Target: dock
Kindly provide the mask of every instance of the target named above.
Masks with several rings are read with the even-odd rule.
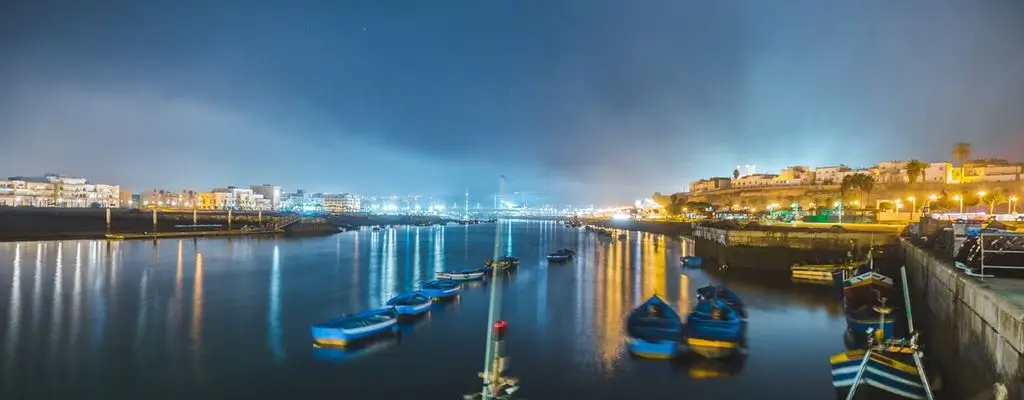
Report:
[[[187,231],[167,232],[124,233],[118,234],[106,234],[105,238],[109,240],[127,240],[150,239],[181,238],[215,237],[236,236],[276,235],[286,233],[283,230],[218,230],[214,231],[197,231],[191,232]]]

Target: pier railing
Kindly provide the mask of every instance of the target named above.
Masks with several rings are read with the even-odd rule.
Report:
[[[273,221],[269,223],[267,227],[272,230],[281,230],[290,225],[294,223],[299,222],[302,218],[299,216],[292,215],[278,218]]]

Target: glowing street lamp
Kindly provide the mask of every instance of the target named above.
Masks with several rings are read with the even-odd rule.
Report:
[[[1008,208],[1008,214],[1011,214],[1015,212],[1015,203],[1017,200],[1017,196],[1013,195],[1009,197]]]
[[[916,210],[916,198],[913,196],[909,196],[908,199],[912,204],[910,219],[913,220],[914,213]]]
[[[843,214],[843,204],[841,201],[837,201],[834,203],[834,207],[839,210],[838,211],[838,217],[839,215],[838,222],[840,224],[842,224]]]
[[[963,204],[963,196],[959,194],[955,195],[954,195],[953,199],[959,201],[959,209],[960,209],[959,213],[962,214],[963,214],[964,210],[963,209],[964,205]]]

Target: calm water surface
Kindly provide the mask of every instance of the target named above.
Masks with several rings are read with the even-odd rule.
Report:
[[[441,270],[475,266],[494,253],[495,224],[349,232],[330,237],[294,239],[215,239],[107,242],[89,241],[1,243],[0,251],[0,399],[68,398],[91,399],[284,397],[325,398],[457,398],[478,388],[483,362],[489,289],[484,283],[470,284],[457,302],[435,305],[429,317],[407,327],[396,337],[353,352],[313,348],[308,325],[340,314],[377,306]],[[686,245],[657,235],[634,232],[625,240],[609,240],[549,222],[504,222],[500,251],[523,259],[519,272],[503,280],[504,318],[509,322],[509,375],[521,378],[521,397],[534,399],[714,396],[721,398],[833,398],[827,356],[843,349],[842,334],[845,326],[837,300],[823,291],[729,277],[729,283],[750,305],[749,354],[743,363],[720,364],[700,361],[652,362],[631,359],[624,350],[624,316],[651,294],[661,294],[681,309],[689,309],[692,289],[723,277],[678,267]],[[548,265],[544,255],[563,246],[578,250],[578,259],[566,265]]]

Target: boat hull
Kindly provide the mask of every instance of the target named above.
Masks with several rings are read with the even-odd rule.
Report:
[[[473,272],[440,272],[436,274],[436,277],[440,279],[450,279],[456,281],[470,281],[481,280],[485,278],[486,271],[475,271]]]
[[[314,343],[323,346],[344,347],[388,333],[394,332],[397,328],[397,315],[383,322],[371,325],[350,329],[339,327],[314,325],[310,328]]]
[[[565,262],[569,261],[572,257],[571,255],[548,255],[546,259],[550,262]]]
[[[461,286],[457,285],[445,285],[441,286],[425,286],[420,289],[426,295],[434,299],[448,299],[457,296],[461,291]]]
[[[687,344],[692,352],[708,359],[721,359],[731,356],[739,351],[740,345],[739,340],[719,340],[696,338],[691,337],[687,339]]]
[[[394,306],[396,313],[400,316],[409,317],[413,317],[422,315],[429,311],[432,304],[433,303],[428,301],[422,304],[408,305],[398,305]]]
[[[883,330],[881,340],[893,339],[896,325],[896,318],[890,315],[881,320],[877,317],[859,318],[847,315],[846,318],[848,330],[854,340],[861,342],[866,342],[868,329],[877,329],[881,328]],[[877,333],[872,334],[877,335]]]
[[[679,353],[679,342],[673,341],[664,341],[652,342],[641,339],[631,337],[626,339],[626,345],[627,349],[632,355],[643,358],[652,359],[670,359],[676,357]]]
[[[926,399],[925,387],[921,384],[919,375],[910,355],[900,355],[873,353],[862,378],[862,382],[857,388],[857,398],[884,399]],[[853,384],[862,363],[865,351],[858,350],[836,354],[830,358],[833,385],[839,395],[846,396]]]
[[[681,257],[680,261],[681,261],[682,265],[686,267],[700,267],[704,261],[701,257],[689,256],[685,257]]]

